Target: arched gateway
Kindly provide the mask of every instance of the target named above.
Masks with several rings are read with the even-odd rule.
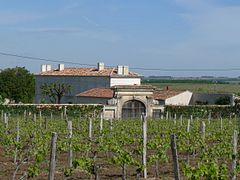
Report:
[[[122,107],[122,117],[123,119],[132,118],[138,118],[140,117],[142,113],[146,113],[146,109],[145,105],[141,102],[136,100],[132,100],[125,102]]]

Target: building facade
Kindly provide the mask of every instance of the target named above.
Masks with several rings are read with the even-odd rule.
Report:
[[[62,84],[69,84],[71,87],[71,91],[63,96],[61,103],[75,103],[76,94],[86,91],[93,88],[102,87],[111,87],[117,85],[140,85],[141,81],[141,77],[138,74],[130,72],[128,66],[119,66],[115,68],[105,68],[103,63],[98,63],[96,68],[65,68],[63,64],[59,64],[58,69],[52,69],[50,65],[42,65],[40,73],[35,75],[36,82],[35,91],[35,103],[50,103],[48,97],[44,96],[41,91],[41,86],[45,84],[57,83]]]
[[[71,87],[71,91],[63,96],[61,103],[88,104],[103,104],[104,108],[103,112],[106,119],[113,118],[134,118],[139,117],[143,114],[147,115],[148,117],[159,118],[163,110],[165,105],[180,105],[185,106],[195,104],[199,102],[208,102],[209,105],[214,104],[219,97],[228,95],[229,94],[211,94],[193,93],[189,91],[178,91],[172,90],[167,87],[166,89],[159,89],[150,85],[141,85],[141,77],[136,73],[130,72],[127,66],[118,66],[115,68],[106,68],[103,63],[98,63],[97,68],[65,68],[63,64],[60,64],[57,69],[51,69],[51,66],[47,65],[42,65],[40,73],[36,75],[36,86],[35,97],[36,103],[43,103],[41,102],[49,103],[49,99],[41,93],[41,86],[45,84],[57,83],[64,84],[69,84]],[[230,94],[231,103],[233,102],[233,98]]]

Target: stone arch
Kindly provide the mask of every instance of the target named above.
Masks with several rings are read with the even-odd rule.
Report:
[[[128,101],[127,101],[123,104],[122,109],[122,117],[123,119],[134,118],[140,118],[143,112],[145,115],[146,111],[146,107],[144,103],[138,100],[130,100]]]

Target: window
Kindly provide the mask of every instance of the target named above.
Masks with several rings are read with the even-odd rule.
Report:
[[[152,117],[157,119],[161,118],[161,110],[159,109],[154,109],[152,113],[153,113],[152,116]]]

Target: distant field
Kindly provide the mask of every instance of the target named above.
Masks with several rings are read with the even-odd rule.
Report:
[[[149,82],[144,81],[143,84],[149,84],[153,85],[157,87],[164,88],[167,86],[171,89],[180,90],[189,90],[195,92],[205,92],[228,93],[232,93],[239,94],[240,92],[240,85],[238,84],[222,84],[204,83],[195,83],[197,82],[191,83],[185,83],[173,82],[175,83],[169,82],[153,82],[149,81]]]

